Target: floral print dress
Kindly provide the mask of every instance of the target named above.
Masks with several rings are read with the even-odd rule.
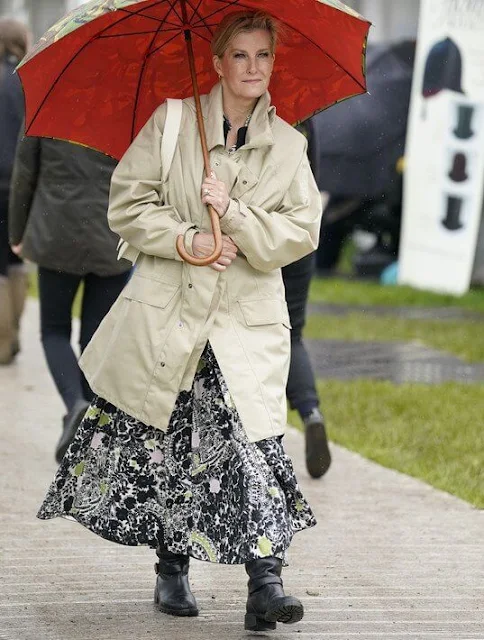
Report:
[[[280,436],[253,443],[248,441],[226,384],[211,348],[208,343],[201,358],[191,391],[180,392],[166,433],[145,425],[98,396],[91,404],[63,460],[37,516],[43,520],[59,516],[71,518],[108,540],[127,545],[147,544],[153,547],[162,542],[173,553],[188,554],[197,559],[229,564],[242,563],[259,557],[274,556],[284,559],[294,533],[314,525],[315,519],[297,484],[291,461],[285,453]]]

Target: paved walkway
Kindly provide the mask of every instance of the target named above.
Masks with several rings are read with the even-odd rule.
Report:
[[[271,638],[369,640],[380,638],[384,640],[484,640],[484,513],[412,479],[380,467],[338,447],[333,447],[334,465],[323,481],[311,481],[304,471],[302,435],[290,429],[286,440],[302,485],[319,519],[319,527],[296,536],[291,553],[291,566],[284,572],[287,589],[302,599],[307,610],[304,620],[294,627],[280,626]],[[192,582],[202,608],[199,619],[175,619],[156,612],[152,606],[153,552],[143,548],[125,548],[103,541],[76,524],[61,520],[42,522],[35,519],[36,510],[56,469],[51,455],[59,433],[62,408],[45,368],[38,341],[35,303],[30,303],[24,327],[23,351],[14,367],[0,369],[0,462],[1,466],[0,525],[1,570],[0,637],[5,640],[138,640],[142,639],[237,640],[248,637],[242,628],[246,577],[241,567],[223,567],[194,562]]]

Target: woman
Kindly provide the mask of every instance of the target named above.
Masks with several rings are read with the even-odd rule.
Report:
[[[275,629],[276,622],[297,622],[304,615],[300,601],[284,594],[280,573],[293,534],[316,523],[298,487],[290,460],[285,455],[281,440],[286,424],[285,388],[289,364],[290,331],[280,267],[315,250],[321,214],[320,196],[309,168],[304,137],[276,116],[267,89],[273,68],[276,37],[275,21],[268,15],[250,11],[231,14],[222,21],[213,38],[213,62],[220,81],[202,101],[213,173],[202,181],[203,165],[193,99],[184,101],[180,136],[167,182],[160,184],[161,144],[166,106],[158,108],[125,155],[113,175],[109,213],[110,226],[141,253],[134,275],[81,358],[83,369],[98,398],[92,404],[39,513],[41,518],[70,515],[105,538],[125,544],[147,544],[157,547],[158,558],[155,600],[161,611],[178,616],[197,615],[198,609],[188,583],[189,557],[221,563],[244,563],[250,580],[245,627],[249,630]],[[197,257],[211,252],[214,243],[205,204],[211,204],[218,213],[223,233],[223,254],[211,268],[193,267],[181,261],[175,247],[177,236],[182,233],[187,250]]]
[[[20,349],[19,338],[19,326],[27,291],[28,281],[27,270],[21,259],[14,254],[9,246],[8,221],[9,190],[15,151],[24,111],[23,92],[18,76],[13,71],[25,55],[29,46],[30,34],[26,26],[19,22],[4,17],[0,21],[0,197],[0,366],[12,363]]]

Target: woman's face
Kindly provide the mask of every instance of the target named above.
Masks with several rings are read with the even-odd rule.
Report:
[[[270,34],[265,30],[259,29],[253,31],[240,33],[231,41],[222,58],[214,56],[213,60],[215,69],[218,75],[221,76],[224,89],[224,97],[229,97],[243,101],[256,100],[265,93],[268,87],[272,72],[275,58],[270,49]]]

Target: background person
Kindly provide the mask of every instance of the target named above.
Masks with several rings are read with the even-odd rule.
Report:
[[[163,612],[180,616],[198,615],[198,608],[188,582],[189,557],[227,564],[244,563],[250,579],[244,626],[250,631],[274,629],[277,622],[297,622],[303,615],[302,603],[283,592],[281,576],[283,560],[295,532],[315,525],[314,517],[298,486],[290,459],[284,452],[282,438],[287,422],[285,389],[290,356],[290,331],[280,267],[315,250],[321,217],[321,198],[310,170],[304,137],[276,115],[267,90],[273,67],[277,32],[274,18],[262,12],[244,11],[227,15],[216,30],[212,44],[214,67],[221,81],[201,99],[215,174],[205,178],[200,188],[203,164],[193,99],[184,100],[180,135],[167,183],[160,183],[161,147],[167,105],[158,108],[123,157],[113,175],[109,212],[110,224],[123,240],[140,251],[134,275],[82,355],[82,368],[97,395],[62,463],[38,516],[42,518],[69,515],[103,537],[122,544],[148,544],[157,548],[158,560],[155,602]],[[219,216],[223,237],[223,255],[209,268],[194,267],[180,260],[175,248],[177,237],[184,234],[185,248],[197,257],[210,253],[214,243],[205,204],[211,204]]]
[[[38,265],[38,282],[40,306],[41,339],[49,370],[68,412],[63,419],[63,430],[55,452],[56,459],[59,463],[72,440],[93,395],[79,367],[76,355],[71,345],[73,301],[82,283],[83,289],[80,323],[80,349],[82,353],[103,318],[127,282],[130,266],[127,262],[117,260],[117,237],[108,227],[107,212],[110,179],[116,163],[113,159],[90,149],[63,141],[23,136],[18,143],[10,193],[10,240],[14,251]]]
[[[26,26],[14,20],[3,18],[0,22],[0,365],[10,364],[20,349],[19,338],[19,327],[28,285],[27,271],[21,260],[10,249],[8,233],[8,210],[9,190],[16,145],[23,117],[24,104],[22,88],[18,77],[14,70],[26,53],[29,45],[30,35]]]
[[[318,478],[325,474],[330,467],[331,459],[324,419],[320,409],[320,404],[313,369],[302,336],[305,325],[310,283],[315,269],[315,252],[297,261],[284,267],[282,273],[291,325],[291,359],[286,393],[291,409],[297,410],[303,423],[305,432],[305,449],[307,470],[312,477]],[[312,118],[298,126],[298,130],[308,139],[308,156],[313,173],[316,177],[319,173],[319,143]]]

